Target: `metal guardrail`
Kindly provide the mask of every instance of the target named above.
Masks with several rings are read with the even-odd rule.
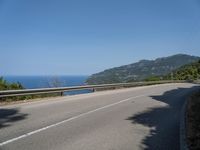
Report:
[[[67,87],[49,88],[30,89],[14,90],[10,90],[0,91],[0,98],[10,97],[17,96],[37,95],[42,94],[58,93],[62,93],[67,91],[71,91],[80,90],[91,89],[95,91],[96,89],[111,88],[129,87],[142,86],[146,85],[159,84],[169,83],[186,82],[184,81],[151,81],[149,82],[141,82],[125,83],[109,84],[93,85],[77,86]],[[64,94],[60,94],[62,95]]]

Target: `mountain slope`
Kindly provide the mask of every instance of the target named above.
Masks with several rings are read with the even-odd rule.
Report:
[[[200,58],[200,57],[193,56],[182,54],[173,55],[173,56],[158,58],[154,60],[142,60],[138,62],[131,64],[106,70],[102,72],[93,75],[89,77],[86,83],[91,84],[95,84],[114,83],[123,82],[140,81],[150,76],[153,76],[166,75],[182,66],[199,60]]]
[[[200,59],[199,61],[189,64],[183,66],[176,70],[172,72],[173,76],[173,79],[176,80],[196,80],[200,79]],[[168,79],[172,78],[171,75],[171,73],[169,74],[164,78]]]

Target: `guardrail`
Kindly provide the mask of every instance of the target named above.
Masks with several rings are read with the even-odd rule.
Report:
[[[149,82],[141,82],[125,83],[109,84],[93,85],[77,86],[67,87],[49,88],[31,89],[14,90],[10,90],[0,91],[0,98],[10,97],[19,96],[35,95],[42,94],[59,93],[61,93],[62,96],[64,92],[71,91],[79,90],[90,89],[95,91],[99,89],[117,88],[125,87],[123,88],[129,87],[142,86],[146,85],[159,84],[169,83],[186,82],[184,81],[151,81]]]

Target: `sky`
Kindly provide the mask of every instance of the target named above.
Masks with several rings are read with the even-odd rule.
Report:
[[[154,59],[158,57],[163,57],[181,53],[200,56],[200,0],[0,0],[0,76],[9,75],[89,75],[110,68],[132,63],[144,59]]]

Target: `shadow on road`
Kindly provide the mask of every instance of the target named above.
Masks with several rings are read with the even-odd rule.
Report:
[[[16,122],[21,120],[26,119],[27,115],[27,114],[20,113],[19,109],[15,108],[11,109],[3,109],[5,108],[1,109],[0,107],[0,129],[10,126],[11,126],[13,122]]]
[[[129,117],[130,118],[126,119],[132,121],[133,124],[140,124],[142,125],[150,128],[150,134],[143,139],[141,145],[142,145],[142,149],[149,150],[178,150],[180,149],[179,144],[179,133],[180,115],[182,107],[185,101],[188,94],[197,89],[199,87],[193,87],[189,88],[180,88],[172,90],[166,92],[161,95],[155,95],[151,96],[152,99],[158,101],[168,104],[168,106],[162,107],[151,108],[144,112],[142,112],[133,116]]]

